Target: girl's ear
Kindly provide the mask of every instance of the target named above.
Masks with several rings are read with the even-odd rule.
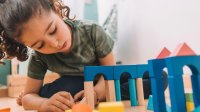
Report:
[[[61,3],[60,3],[56,1],[56,2],[53,3],[53,6],[55,10],[56,14],[58,14],[58,16],[62,18],[62,7]]]

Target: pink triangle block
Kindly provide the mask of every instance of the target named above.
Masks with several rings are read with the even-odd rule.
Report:
[[[185,56],[196,55],[196,54],[186,43],[182,43],[178,45],[174,51],[175,52],[171,52],[173,53],[169,56]]]
[[[160,53],[156,58],[157,59],[162,59],[167,57],[170,56],[171,53],[165,46]]]

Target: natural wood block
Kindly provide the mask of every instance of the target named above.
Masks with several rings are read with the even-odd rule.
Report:
[[[95,108],[94,99],[94,91],[93,82],[91,81],[87,81],[89,82],[85,81],[84,84],[84,93],[86,98],[87,104],[91,107],[92,107],[93,110]]]
[[[116,100],[115,91],[114,80],[106,80],[105,83],[106,97],[106,101],[111,102],[117,101]]]
[[[10,86],[24,86],[26,84],[27,76],[26,75],[14,74],[12,75],[8,75],[7,78],[7,85]]]
[[[25,86],[27,78],[27,75],[13,74],[12,75],[8,75],[7,78],[7,85],[10,86]],[[59,74],[55,73],[47,73],[45,76],[44,80],[44,84],[50,83],[59,78],[60,77]]]
[[[24,90],[25,86],[10,86],[12,87],[8,87],[8,96],[10,97],[14,97],[14,98],[18,97],[20,93]]]
[[[0,97],[7,97],[8,95],[8,87],[6,86],[0,86]]]
[[[0,112],[10,112],[11,111],[10,107],[5,107],[7,108],[0,108]]]

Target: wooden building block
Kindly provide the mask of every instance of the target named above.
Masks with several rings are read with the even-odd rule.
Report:
[[[13,58],[11,61],[11,74],[18,74],[19,70],[19,60],[18,62],[17,58]]]
[[[176,48],[171,54],[170,56],[183,56],[196,55],[196,54],[186,43],[182,43],[180,44],[176,47]]]
[[[99,112],[125,112],[124,105],[122,102],[102,102],[104,103],[100,103],[98,107]]]
[[[187,112],[192,112],[194,109],[194,103],[192,102],[186,102],[186,104]]]
[[[193,94],[191,93],[185,93],[186,101],[187,102],[193,102]]]
[[[91,107],[89,105],[85,104],[75,104],[72,108],[72,112],[92,112],[93,111]]]
[[[156,58],[157,59],[162,59],[167,57],[170,56],[171,53],[165,46],[160,53]]]
[[[147,110],[154,110],[153,103],[153,96],[151,95],[149,95],[148,106],[147,105]]]
[[[7,85],[10,86],[25,86],[27,78],[27,75],[15,74],[11,74],[13,75],[8,75],[7,78]],[[45,76],[44,80],[44,84],[50,83],[54,81],[60,77],[59,74],[55,73],[47,73]]]
[[[145,106],[144,96],[143,85],[142,78],[137,78],[136,81],[137,95],[138,101],[138,105],[141,106]]]
[[[7,97],[8,95],[8,87],[6,86],[0,86],[0,97]]]
[[[110,102],[112,102],[116,101],[115,91],[114,80],[105,80],[105,84],[106,94],[106,100]]]
[[[89,106],[93,109],[95,108],[94,99],[94,92],[93,81],[85,81],[84,84],[84,90],[85,96],[87,101],[86,101]]]
[[[8,87],[8,96],[10,97],[14,97],[14,98],[18,97],[22,90],[23,91],[25,87],[26,86],[10,86],[12,87]]]
[[[5,107],[7,108],[0,108],[0,112],[10,112],[11,111],[10,107]]]
[[[16,74],[11,74],[13,75],[8,75],[7,78],[7,85],[10,86],[24,86],[26,84],[27,76],[26,75]]]
[[[200,112],[200,107],[199,105],[196,109],[195,107],[195,110],[192,112]]]

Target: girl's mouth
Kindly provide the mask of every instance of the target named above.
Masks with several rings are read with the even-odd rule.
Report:
[[[61,48],[62,49],[66,47],[67,46],[67,42],[65,41]]]

